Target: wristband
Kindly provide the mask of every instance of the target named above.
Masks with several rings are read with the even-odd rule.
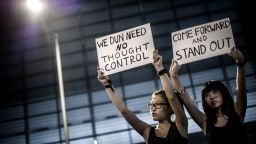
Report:
[[[113,86],[108,84],[103,86],[106,88],[111,88],[112,90],[113,91],[114,91],[113,87],[111,87]]]
[[[163,69],[157,72],[158,76],[160,76],[166,73],[168,73],[168,72],[164,67]]]
[[[112,81],[110,79],[108,80],[107,81],[108,84],[105,84],[104,87],[107,88],[111,88],[112,91],[114,91],[114,89],[112,85]]]
[[[107,83],[110,85],[112,85],[112,81],[109,79],[108,78]]]
[[[235,64],[239,67],[243,67],[246,63],[245,59],[242,63],[237,63]]]
[[[186,88],[183,88],[179,91],[176,90],[175,93],[176,94],[180,96],[180,95],[184,95],[186,90],[184,89]]]

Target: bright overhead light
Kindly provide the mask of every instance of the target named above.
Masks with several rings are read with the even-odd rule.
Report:
[[[43,9],[43,5],[41,1],[39,0],[27,0],[26,4],[28,8],[32,11],[37,13],[41,11]]]

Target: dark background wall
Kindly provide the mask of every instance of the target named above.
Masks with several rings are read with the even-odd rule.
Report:
[[[37,15],[28,12],[22,0],[1,0],[0,5],[0,113],[0,144],[7,144],[55,144],[64,142],[63,127],[58,89],[54,44],[54,33],[58,33],[59,37],[62,60],[68,123],[70,140],[71,144],[86,143],[93,143],[96,139],[98,144],[143,143],[143,139],[129,126],[110,102],[102,86],[96,80],[96,68],[98,64],[95,42],[96,38],[147,23],[151,23],[155,46],[163,56],[164,64],[168,69],[172,53],[170,37],[171,32],[228,17],[230,18],[236,46],[245,54],[246,62],[246,78],[248,103],[245,123],[248,129],[248,138],[251,144],[255,143],[256,121],[256,92],[254,30],[255,22],[253,13],[254,9],[251,3],[239,0],[104,0],[44,0],[48,8],[45,12]],[[154,126],[146,106],[150,99],[151,93],[161,85],[154,69],[150,64],[116,74],[110,76],[122,97],[130,109],[136,113],[139,118]],[[197,105],[202,109],[200,94],[201,84],[210,79],[222,80],[235,95],[235,65],[233,59],[226,55],[216,57],[184,65],[181,70],[181,78],[187,90]],[[189,121],[189,143],[194,144],[205,143],[205,139],[198,127],[188,115]]]

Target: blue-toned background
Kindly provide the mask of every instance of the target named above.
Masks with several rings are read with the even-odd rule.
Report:
[[[96,80],[97,55],[96,51],[95,38],[103,36],[147,23],[151,23],[155,46],[163,56],[165,68],[169,68],[172,55],[170,33],[185,28],[225,18],[230,17],[236,46],[245,54],[247,62],[245,66],[248,102],[247,111],[245,121],[249,132],[248,137],[251,143],[255,143],[256,119],[256,92],[255,51],[252,34],[253,16],[249,15],[249,5],[239,0],[45,0],[49,9],[40,15],[31,14],[26,9],[22,0],[1,0],[0,11],[1,31],[0,42],[0,144],[59,144],[64,143],[63,126],[59,98],[54,46],[54,33],[58,33],[59,37],[62,60],[69,132],[71,144],[92,144],[95,138],[99,144],[136,144],[143,143],[142,137],[135,132],[122,117],[109,100],[102,85]],[[136,113],[138,117],[150,124],[154,125],[146,105],[150,100],[151,93],[156,89],[161,88],[161,84],[154,68],[151,64],[109,76],[113,82],[129,108]],[[216,57],[184,65],[180,71],[182,80],[192,99],[202,110],[200,91],[202,83],[212,79],[223,81],[235,95],[235,80],[236,68],[234,60],[226,55]],[[200,144],[205,142],[200,129],[194,122],[187,113],[189,124],[189,144]]]

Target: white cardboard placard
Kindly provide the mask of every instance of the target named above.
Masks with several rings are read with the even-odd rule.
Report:
[[[231,48],[236,46],[235,45],[230,21],[229,17],[224,19],[220,20],[200,25],[188,28],[171,33],[172,44],[173,54],[174,59],[178,61],[179,64],[183,64],[192,62],[212,57],[224,54],[229,53]]]
[[[152,53],[154,49],[154,44],[150,25],[149,23],[143,25],[112,34],[95,39],[99,66],[107,76],[108,75],[119,72],[130,69],[147,64],[152,62]]]

